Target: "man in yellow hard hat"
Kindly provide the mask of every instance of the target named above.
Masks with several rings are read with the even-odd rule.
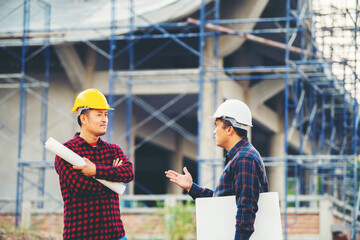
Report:
[[[260,192],[268,192],[268,182],[263,161],[259,153],[250,142],[247,136],[247,127],[252,127],[252,118],[250,110],[246,104],[239,100],[235,99],[229,99],[220,105],[214,114],[215,126],[214,134],[216,145],[226,150],[225,167],[215,191],[201,187],[193,182],[192,177],[185,166],[183,170],[185,174],[180,174],[172,170],[166,171],[165,174],[171,181],[187,191],[190,196],[194,199],[201,197],[210,197],[235,195],[237,208],[234,240],[248,240],[254,231],[255,216],[258,209],[258,201]],[[213,229],[208,230],[213,232]]]
[[[97,181],[93,177],[114,182],[122,182],[126,183],[132,181],[134,177],[133,167],[130,161],[119,146],[115,144],[103,141],[100,137],[106,134],[108,119],[108,110],[115,110],[109,106],[104,95],[96,89],[88,89],[78,94],[76,98],[72,112],[79,113],[77,120],[82,130],[75,134],[74,138],[64,143],[64,145],[85,159],[86,165],[81,167],[73,166],[56,155],[55,162],[55,167],[59,177],[60,184],[64,205],[64,222],[63,239],[75,239],[80,240],[99,239],[126,240],[124,227],[120,217],[119,198],[118,194],[112,191]]]

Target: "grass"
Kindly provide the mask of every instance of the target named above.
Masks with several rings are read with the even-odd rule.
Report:
[[[13,226],[3,225],[4,226],[0,226],[0,239],[3,240],[16,240],[20,239],[25,240],[55,240],[62,239],[62,236],[44,232],[40,232],[34,227],[27,229],[21,227],[17,227]]]

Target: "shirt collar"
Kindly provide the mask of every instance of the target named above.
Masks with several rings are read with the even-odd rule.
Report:
[[[77,132],[74,136],[74,138],[77,142],[79,145],[88,144],[90,146],[91,146],[90,144],[86,142],[83,138],[80,137],[80,132]],[[103,140],[99,137],[97,144],[97,146],[103,145],[104,144]]]
[[[230,149],[231,150],[227,153],[227,157],[230,159],[232,159],[237,151],[238,151],[238,149],[247,144],[248,144],[249,141],[247,137],[245,138],[244,138],[236,144],[235,145],[234,147]]]

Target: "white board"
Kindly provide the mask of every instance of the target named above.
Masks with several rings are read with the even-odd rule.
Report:
[[[235,196],[226,196],[222,197],[216,197],[196,198],[196,220],[197,236],[197,240],[227,240],[234,239],[235,233],[235,222],[236,212],[237,208],[235,202]]]
[[[196,216],[197,236],[197,240],[216,240],[220,239],[225,240],[233,240],[235,235],[235,219],[237,210],[235,196],[226,196],[222,197],[218,197],[196,198]],[[250,240],[283,240],[282,235],[281,218],[278,193],[276,192],[269,192],[267,193],[261,193],[259,197],[258,206],[259,209],[256,215],[254,226],[255,232],[251,235]]]

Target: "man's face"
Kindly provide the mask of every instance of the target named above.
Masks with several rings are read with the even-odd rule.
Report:
[[[85,124],[83,125],[86,131],[95,136],[101,136],[105,134],[106,134],[108,121],[108,114],[107,110],[97,109],[91,109],[93,110],[89,110],[87,114],[85,114]]]
[[[215,141],[216,145],[220,147],[225,148],[228,137],[226,133],[227,133],[227,129],[224,129],[223,122],[221,120],[217,119],[215,121],[215,128],[214,133]]]

